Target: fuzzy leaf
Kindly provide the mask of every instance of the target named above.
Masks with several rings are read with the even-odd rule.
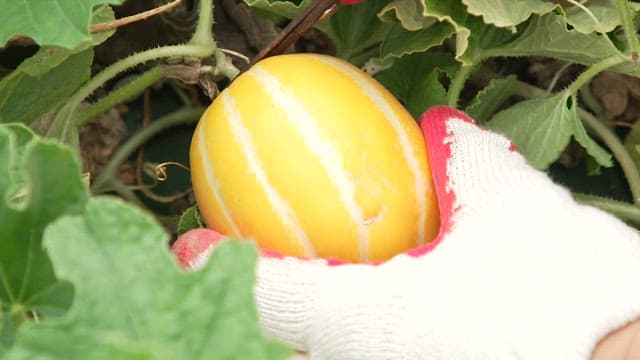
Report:
[[[512,140],[520,152],[537,168],[545,169],[558,158],[573,136],[600,165],[607,166],[612,166],[611,156],[588,136],[582,124],[578,118],[575,106],[575,99],[567,92],[562,92],[549,98],[537,98],[524,101],[496,114],[491,121],[487,122],[487,127],[493,130],[504,134]]]
[[[588,4],[586,5],[588,12],[581,7],[575,6],[566,9],[566,21],[577,31],[584,34],[594,33],[592,32],[606,33],[611,31],[621,24],[621,20],[617,9],[612,2],[606,3]]]
[[[278,0],[243,0],[248,6],[267,11],[275,14],[281,16],[288,18],[292,18],[296,16],[300,11],[311,3],[311,0],[304,0],[299,2],[295,2]]]
[[[13,122],[21,122],[31,126],[42,115],[53,110],[71,95],[78,87],[89,79],[91,73],[90,68],[93,58],[93,50],[89,49],[66,58],[66,50],[63,49],[65,60],[48,71],[42,73],[34,68],[33,62],[25,62],[10,74],[0,80],[0,123]],[[33,56],[42,57],[46,55],[37,55],[51,50],[55,53],[55,48],[44,48]],[[23,66],[29,70],[23,72]],[[38,75],[29,75],[28,71]]]
[[[618,51],[605,35],[601,35],[596,33],[584,34],[574,30],[568,30],[566,20],[562,15],[549,14],[541,17],[536,16],[530,21],[522,32],[515,40],[494,48],[484,55],[497,56],[545,56],[586,65],[591,65],[607,58],[619,55]],[[629,64],[612,68],[612,70],[631,74],[640,74],[639,69],[635,68]]]
[[[94,8],[91,19],[91,24],[103,23],[115,20],[115,15],[110,5],[102,5]],[[91,33],[91,38],[90,42],[93,46],[101,44],[114,34],[116,31],[115,29],[111,29],[103,31]]]
[[[80,166],[78,161],[69,149],[51,141],[42,140],[34,136],[30,130],[22,125],[0,125],[0,160],[0,190],[0,280],[0,304],[3,308],[0,314],[12,308],[22,308],[23,317],[32,312],[38,313],[40,317],[60,315],[68,308],[73,291],[69,283],[57,279],[54,275],[51,263],[41,244],[43,231],[48,224],[64,214],[76,214],[82,211],[88,197],[87,190],[80,180]],[[6,346],[12,341],[16,323],[10,322],[1,328],[0,338]]]
[[[15,336],[16,330],[16,325],[11,321],[9,313],[9,309],[4,308],[8,308],[8,304],[3,304],[0,299],[0,358],[4,358],[3,356],[7,349],[6,344],[12,344]]]
[[[506,100],[515,93],[518,79],[515,75],[511,75],[504,78],[500,78],[491,80],[484,89],[478,92],[470,104],[464,111],[480,123],[486,122],[502,104]]]
[[[8,354],[7,359],[41,358],[76,359],[137,359],[141,358],[166,359],[272,359],[285,358],[290,353],[284,346],[264,340],[259,326],[252,291],[257,253],[252,243],[230,240],[216,248],[204,269],[189,274],[181,270],[167,248],[167,235],[151,216],[119,200],[111,198],[95,198],[90,200],[85,215],[65,217],[48,228],[45,234],[45,245],[54,263],[56,274],[74,284],[76,294],[72,307],[66,316],[55,321],[47,321],[22,329],[18,334],[15,346]]]
[[[377,15],[380,10],[387,4],[388,0],[368,0],[359,4],[340,7],[336,12],[329,20],[328,34],[332,37],[336,45],[338,56],[356,63],[362,62],[354,59],[360,52],[381,41],[389,30],[391,24],[383,23]]]
[[[421,114],[433,105],[446,104],[446,91],[439,79],[441,72],[455,73],[455,62],[449,55],[425,52],[406,56],[395,61],[392,67],[377,74],[376,78],[403,103],[415,119],[419,118]]]
[[[115,33],[115,29],[92,34],[90,41],[84,42],[80,44],[73,49],[67,49],[57,46],[42,46],[36,54],[27,59],[22,62],[17,70],[33,77],[44,74],[51,70],[73,55],[81,52],[93,46],[95,46],[103,42]],[[110,21],[115,19],[114,13],[110,6],[104,5],[97,8],[92,17],[92,24]]]
[[[379,16],[383,21],[391,22],[398,21],[407,31],[418,31],[427,28],[435,23],[437,19],[430,17],[425,17],[423,14],[425,9],[422,0],[394,0],[386,6],[380,11]]]
[[[590,170],[593,174],[594,171],[599,171],[598,166],[610,167],[613,166],[612,156],[595,141],[589,136],[581,121],[578,118],[576,110],[574,106],[573,111],[573,118],[574,124],[573,135],[577,142],[585,149],[587,153],[596,163],[590,165]]]
[[[0,81],[0,122],[22,122],[31,126],[43,114],[54,111],[61,102],[65,100],[82,84],[87,81],[91,73],[90,68],[93,58],[93,50],[87,50],[104,41],[116,31],[110,30],[92,34],[91,39],[80,44],[71,50],[56,46],[43,46],[32,56],[21,63],[18,68]],[[92,16],[92,23],[106,22],[114,19],[114,14],[110,6],[103,5],[96,8]]]
[[[91,41],[91,35],[89,31],[89,24],[91,23],[93,10],[96,5],[105,4],[121,4],[125,0],[64,0],[30,1],[0,0],[0,24],[0,46],[6,44],[9,39],[16,35],[23,35],[31,38],[40,46],[52,45],[68,49],[75,49],[79,44]]]
[[[186,232],[192,229],[204,227],[203,220],[201,216],[197,206],[194,205],[183,212],[180,218],[178,225],[177,231],[177,235],[181,235]]]
[[[438,22],[431,26],[417,31],[409,31],[404,28],[398,23],[394,24],[381,45],[380,54],[382,59],[386,59],[390,57],[401,57],[405,55],[428,50],[432,47],[440,45],[449,37],[455,33],[454,27],[446,22]]]
[[[445,21],[449,23],[454,27],[456,35],[456,59],[466,65],[476,64],[480,60],[482,49],[497,46],[513,35],[509,31],[484,23],[481,17],[470,14],[460,0],[445,1],[431,0],[424,0],[425,4],[423,15],[429,17],[433,17],[440,21]]]
[[[537,0],[462,0],[467,7],[469,13],[482,17],[485,23],[494,25],[498,27],[506,27],[515,32],[515,26],[527,20],[531,15],[536,14],[542,15],[550,12],[559,5],[552,2]]]

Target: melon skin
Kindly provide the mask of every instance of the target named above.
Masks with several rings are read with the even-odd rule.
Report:
[[[313,258],[336,258],[352,262],[378,262],[430,241],[437,235],[439,224],[437,205],[423,136],[416,122],[402,105],[384,88],[366,73],[340,59],[318,54],[287,54],[264,59],[240,76],[216,98],[203,115],[193,135],[190,154],[194,195],[208,227],[226,235],[254,239],[261,248],[293,256]]]

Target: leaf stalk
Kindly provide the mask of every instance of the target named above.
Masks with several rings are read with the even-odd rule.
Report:
[[[632,222],[637,225],[640,225],[640,208],[624,202],[612,199],[594,195],[578,193],[573,193],[573,197],[579,202],[588,205],[597,207],[614,215],[621,219]]]
[[[157,66],[148,70],[120,88],[113,91],[98,100],[79,113],[77,123],[80,128],[93,118],[102,114],[113,107],[124,102],[132,99],[139,95],[147,88],[163,78],[163,71]]]
[[[448,105],[455,108],[458,104],[460,95],[468,78],[476,68],[476,64],[472,64],[468,65],[465,65],[459,68],[454,77],[449,88],[447,96],[447,101]]]
[[[569,86],[567,90],[571,92],[575,96],[583,86],[591,81],[591,79],[597,75],[601,72],[609,68],[623,63],[628,60],[621,56],[611,56],[600,61],[590,66],[577,77]]]

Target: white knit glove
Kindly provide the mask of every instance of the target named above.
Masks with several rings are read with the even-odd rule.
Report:
[[[478,128],[466,114],[445,107],[436,107],[426,112],[421,121],[437,190],[442,221],[441,233],[433,242],[378,265],[329,264],[324,260],[304,260],[263,255],[258,263],[255,296],[262,325],[267,334],[316,359],[437,359],[451,360],[478,359],[546,359],[588,359],[597,342],[607,334],[640,316],[640,239],[636,231],[604,212],[576,203],[567,190],[556,185],[543,173],[532,168],[505,137]],[[173,249],[184,266],[196,266],[216,241],[207,229],[179,239]]]

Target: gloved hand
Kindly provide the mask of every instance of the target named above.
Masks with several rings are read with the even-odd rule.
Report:
[[[426,140],[441,213],[441,231],[436,240],[378,265],[329,263],[325,260],[306,260],[265,255],[259,260],[255,296],[262,326],[268,335],[318,359],[510,359],[588,359],[597,342],[610,332],[640,317],[640,239],[636,231],[605,212],[575,203],[567,190],[552,183],[545,174],[531,167],[506,138],[478,127],[464,113],[445,107],[434,107],[423,115],[421,124]],[[179,240],[172,249],[185,267],[196,267],[203,262],[219,235],[207,230],[199,230]]]

